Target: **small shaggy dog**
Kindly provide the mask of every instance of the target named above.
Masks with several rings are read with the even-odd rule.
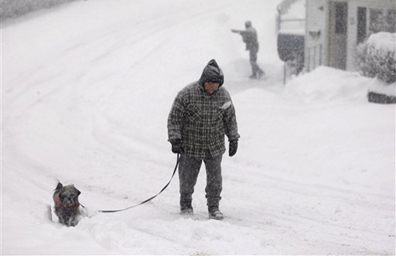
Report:
[[[67,226],[74,226],[78,225],[80,214],[81,216],[79,199],[78,198],[81,192],[72,185],[63,186],[59,181],[53,195],[53,199],[55,204],[55,214],[59,217],[59,222]]]

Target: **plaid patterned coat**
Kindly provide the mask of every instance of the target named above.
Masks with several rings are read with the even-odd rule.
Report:
[[[185,154],[197,158],[204,158],[209,152],[212,157],[222,155],[225,151],[225,134],[229,140],[239,140],[235,110],[228,92],[225,88],[221,87],[211,95],[205,92],[203,85],[203,80],[201,76],[201,80],[188,85],[183,90],[179,92],[174,102],[168,118],[168,137],[169,141],[177,139],[181,139]]]

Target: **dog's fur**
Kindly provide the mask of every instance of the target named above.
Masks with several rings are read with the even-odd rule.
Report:
[[[67,226],[74,226],[78,225],[80,214],[81,216],[79,199],[78,198],[81,193],[79,190],[72,185],[63,186],[59,181],[53,195],[53,199],[55,204],[55,214],[59,217],[59,222]]]

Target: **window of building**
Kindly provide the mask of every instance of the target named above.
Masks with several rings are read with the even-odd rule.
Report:
[[[388,26],[387,31],[392,33],[396,33],[396,10],[388,10],[387,15],[387,22]]]
[[[396,10],[373,9],[372,9],[370,9],[370,21],[369,28],[370,34],[374,33],[383,32],[388,32],[395,33],[396,31]]]

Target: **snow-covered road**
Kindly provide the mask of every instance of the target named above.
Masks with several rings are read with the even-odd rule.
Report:
[[[367,87],[371,80],[358,75],[322,67],[287,84],[282,85],[282,66],[276,51],[275,14],[278,1],[246,0],[170,0],[91,0],[75,2],[32,14],[2,25],[2,254],[182,254],[186,255],[241,254],[395,254],[395,107],[369,104],[366,99]],[[239,150],[235,157],[224,156],[223,165],[224,186],[221,207],[226,219],[222,221],[208,220],[205,195],[205,169],[201,170],[193,202],[196,214],[192,219],[179,216],[177,176],[167,190],[152,202],[125,212],[113,214],[95,214],[95,209],[116,209],[135,204],[157,193],[170,178],[177,157],[171,153],[166,130],[167,116],[176,93],[188,83],[198,79],[204,66],[212,58],[216,59],[225,73],[225,85],[233,97],[241,136]],[[58,179],[65,184],[73,183],[82,192],[80,199],[91,214],[73,228],[66,228],[49,220],[47,212]],[[230,33],[231,28],[242,29],[246,19],[250,19],[258,31],[260,43],[259,64],[268,73],[264,81],[247,80],[250,70],[247,54],[240,36]]]

